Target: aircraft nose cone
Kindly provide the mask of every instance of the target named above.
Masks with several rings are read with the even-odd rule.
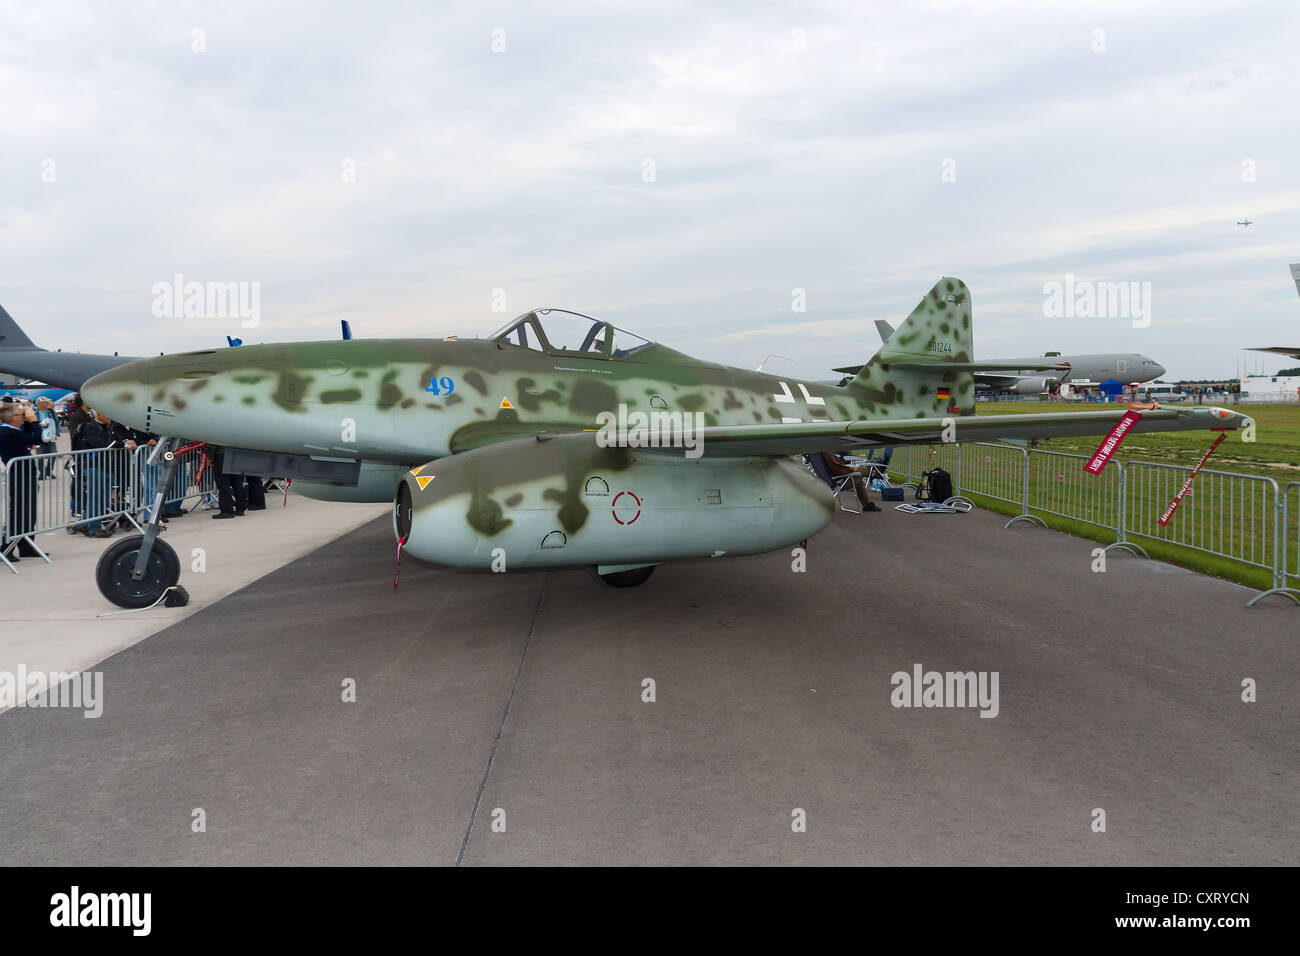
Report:
[[[1153,368],[1154,378],[1159,378],[1165,374],[1166,370],[1163,366],[1156,364]]]
[[[136,427],[142,427],[134,420],[142,418],[148,398],[149,380],[148,362],[134,362],[99,373],[84,383],[80,393],[84,402],[92,408],[114,420]]]

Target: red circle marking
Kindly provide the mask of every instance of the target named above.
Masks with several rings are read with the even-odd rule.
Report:
[[[635,522],[639,518],[641,511],[641,502],[638,496],[629,491],[625,491],[618,493],[613,500],[611,512],[616,521],[622,525],[629,525]],[[631,518],[626,521],[619,518],[617,511],[619,499],[625,495],[631,497],[636,504],[637,511]]]

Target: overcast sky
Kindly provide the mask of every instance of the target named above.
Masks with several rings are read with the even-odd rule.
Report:
[[[4,3],[0,11],[0,301],[43,347],[142,354],[215,346],[229,333],[253,342],[337,337],[341,317],[362,337],[488,334],[512,316],[544,304],[587,312],[692,354],[749,368],[776,352],[768,370],[825,379],[831,366],[862,362],[879,346],[872,319],[900,320],[940,275],[960,276],[972,288],[977,358],[1131,349],[1166,364],[1169,379],[1234,376],[1245,345],[1300,345],[1300,301],[1286,265],[1300,260],[1300,5],[1271,2],[1132,4],[607,3]],[[242,330],[237,319],[154,317],[154,285],[180,273],[186,281],[260,283],[261,325]],[[1044,316],[1045,282],[1079,280],[1151,283],[1151,320]],[[805,290],[806,312],[793,312],[794,289]]]

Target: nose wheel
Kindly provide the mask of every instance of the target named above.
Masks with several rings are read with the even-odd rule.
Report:
[[[149,607],[161,599],[169,588],[177,584],[180,574],[179,559],[173,548],[159,538],[154,540],[142,573],[138,577],[134,573],[144,536],[134,535],[116,542],[101,555],[96,570],[96,583],[104,597],[120,607],[134,609]]]
[[[151,465],[160,458],[164,462],[150,510],[151,517],[144,534],[131,536],[114,543],[101,556],[96,568],[96,582],[101,594],[112,603],[127,609],[147,608],[160,601],[179,580],[180,568],[178,556],[172,547],[158,538],[159,520],[166,492],[171,486],[180,463],[179,454],[203,446],[192,445],[176,450],[174,438],[162,437],[148,460]],[[174,595],[183,604],[188,600],[183,588]]]

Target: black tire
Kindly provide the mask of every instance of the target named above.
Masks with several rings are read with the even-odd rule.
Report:
[[[96,568],[96,583],[104,597],[118,606],[134,609],[149,607],[160,599],[167,589],[177,584],[180,572],[179,559],[173,548],[157,537],[153,544],[149,562],[142,580],[133,581],[131,575],[144,535],[133,535],[116,542],[103,552]]]
[[[616,572],[601,574],[593,567],[593,572],[607,586],[615,588],[629,588],[639,586],[649,579],[657,566],[651,565],[644,567]]]

